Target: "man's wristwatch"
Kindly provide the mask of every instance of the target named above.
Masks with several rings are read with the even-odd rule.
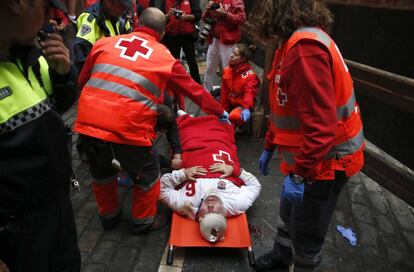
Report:
[[[290,173],[289,176],[295,183],[300,184],[304,183],[306,181],[303,177],[296,174]]]

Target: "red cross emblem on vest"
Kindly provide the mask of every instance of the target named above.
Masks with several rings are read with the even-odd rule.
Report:
[[[130,39],[126,38],[120,38],[115,46],[115,48],[117,48],[121,50],[120,58],[121,57],[132,61],[136,61],[136,59],[140,56],[146,59],[149,59],[153,51],[153,49],[147,46],[148,41],[139,37],[133,35]]]
[[[213,154],[213,161],[217,162],[221,162],[221,163],[229,165],[233,165],[234,163],[231,159],[230,154],[227,152],[220,150],[219,150],[218,154]]]
[[[278,105],[281,106],[285,106],[286,102],[288,102],[288,98],[286,93],[283,92],[281,88],[278,88],[277,97]]]

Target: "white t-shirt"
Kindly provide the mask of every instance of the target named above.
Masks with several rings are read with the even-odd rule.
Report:
[[[193,218],[197,211],[203,198],[208,191],[215,190],[219,195],[223,203],[227,217],[237,215],[245,212],[254,202],[260,193],[261,185],[255,176],[243,169],[239,178],[243,181],[245,185],[238,187],[231,182],[225,179],[215,178],[199,178],[194,182],[189,181],[181,188],[177,190],[174,188],[187,180],[183,169],[180,170],[165,174],[161,178],[161,187],[160,200],[175,211],[181,214],[185,214],[190,208],[192,213]]]

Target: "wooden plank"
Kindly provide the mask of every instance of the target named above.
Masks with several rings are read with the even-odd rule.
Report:
[[[376,8],[398,9],[405,10],[414,10],[414,2],[411,0],[391,0],[393,1],[387,0],[334,0],[328,0],[327,2],[331,4],[351,5],[356,6],[364,6]]]
[[[381,102],[414,115],[414,79],[408,78],[359,63],[348,60],[346,60],[347,65],[353,78],[355,91],[360,94]]]
[[[403,165],[374,145],[366,140],[366,147],[364,151],[365,160],[365,164],[362,170],[362,172],[379,184],[412,206],[414,206],[414,175],[413,171]]]

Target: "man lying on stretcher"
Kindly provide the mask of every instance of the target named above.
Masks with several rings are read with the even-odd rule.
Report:
[[[235,143],[233,127],[220,121],[214,116],[192,117],[188,113],[177,118],[182,148],[182,169],[161,176],[161,188],[160,199],[177,213],[191,218],[200,222],[200,232],[205,239],[213,243],[224,239],[226,228],[226,217],[234,216],[245,212],[253,203],[260,193],[261,186],[256,177],[250,173],[240,168]]]

